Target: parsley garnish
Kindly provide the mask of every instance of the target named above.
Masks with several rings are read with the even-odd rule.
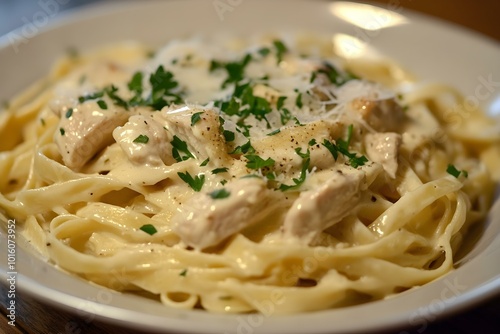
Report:
[[[204,113],[202,112],[197,112],[193,114],[192,113],[191,120],[191,126],[194,126],[197,122],[201,120],[201,115]]]
[[[295,105],[298,107],[296,108],[301,108],[303,107],[302,98],[302,93],[298,93],[297,98],[296,96]]]
[[[326,75],[332,84],[334,84],[337,86],[341,86],[347,82],[354,79],[358,79],[355,75],[349,72],[344,73],[340,73],[335,67],[330,64],[326,62],[324,64],[324,68],[319,69],[316,73],[321,73]],[[316,76],[314,72],[311,78],[311,82],[313,81]]]
[[[143,91],[142,80],[143,82],[143,73],[141,72],[136,72],[130,81],[127,85],[130,91],[134,92],[137,95],[141,95]]]
[[[89,94],[84,96],[80,96],[78,99],[79,103],[82,103],[89,100],[93,100],[95,99],[102,98],[104,95],[104,91],[100,91],[92,94]]]
[[[468,172],[464,170],[458,170],[454,165],[450,164],[448,164],[447,169],[447,173],[457,178],[462,174],[467,178],[468,176]]]
[[[228,154],[239,154],[254,153],[255,151],[250,142],[249,140],[248,142],[243,145],[239,146],[238,146],[231,152]]]
[[[276,50],[277,63],[280,63],[282,60],[283,56],[288,50],[287,48],[282,41],[278,40],[273,41],[273,43]]]
[[[337,146],[333,143],[329,141],[326,139],[325,138],[322,144],[322,145],[328,149],[332,155],[335,161],[337,161],[338,157],[338,151]]]
[[[142,135],[140,135],[132,141],[135,143],[140,143],[144,144],[148,143],[149,139],[149,137],[145,135],[140,134]]]
[[[65,117],[69,119],[72,115],[73,113],[73,108],[69,108],[66,113],[65,116]]]
[[[64,128],[60,128],[59,130],[61,135],[64,136],[65,134],[65,129]]]
[[[280,117],[282,125],[284,125],[288,123],[293,117],[291,113],[287,108],[284,108],[280,110]]]
[[[310,164],[310,153],[309,149],[304,153],[301,152],[301,148],[296,148],[295,151],[303,160],[302,164],[301,173],[299,177],[300,178],[293,178],[294,185],[289,185],[283,184],[278,188],[283,191],[294,189],[296,189],[305,182]]]
[[[272,136],[276,134],[280,133],[280,129],[279,128],[267,134],[267,136]]]
[[[207,194],[213,199],[222,199],[226,198],[230,196],[230,192],[225,189],[226,188],[222,188],[213,191]]]
[[[240,107],[240,103],[236,101],[235,97],[233,97],[228,101],[226,102],[222,102],[220,107],[221,111],[228,115],[237,115],[239,112]]]
[[[217,168],[211,171],[213,173],[211,174],[216,174],[223,173],[228,171],[228,168],[227,167],[223,167],[221,168]]]
[[[186,269],[182,270],[179,274],[179,276],[181,276],[185,277],[187,275],[188,269]]]
[[[348,148],[350,144],[352,136],[353,128],[352,123],[348,128],[347,141],[340,138],[337,140],[337,144],[332,143],[326,139],[324,141],[322,144],[324,146],[329,150],[333,157],[336,162],[338,157],[338,153],[340,153],[349,159],[349,164],[354,168],[364,165],[368,160],[364,155],[358,156],[354,153],[349,152]]]
[[[186,142],[183,141],[175,135],[174,134],[173,140],[171,141],[172,147],[173,145],[172,152],[172,156],[177,160],[175,161],[180,162],[186,160],[190,158],[195,158],[194,156],[189,150]],[[180,156],[182,152],[184,155]]]
[[[127,101],[126,101],[117,95],[116,93],[118,90],[118,88],[113,85],[110,86],[105,88],[105,92],[115,105],[120,106],[128,110],[128,105]]]
[[[224,63],[213,60],[211,63],[210,70],[211,72],[216,70],[220,68],[224,68],[227,72],[228,76],[226,80],[222,83],[222,88],[226,87],[230,83],[236,83],[244,79],[245,68],[249,63],[252,59],[251,54],[246,54],[240,61]]]
[[[105,110],[109,108],[108,107],[105,101],[103,100],[98,100],[97,103],[100,108]]]
[[[252,126],[251,125],[247,125],[240,122],[236,124],[238,125],[237,131],[241,133],[246,137],[250,137],[250,128],[252,128]]]
[[[203,167],[207,165],[210,159],[208,158],[204,160],[200,165],[200,167]]]
[[[268,55],[271,51],[268,47],[263,47],[261,48],[257,51],[260,55],[264,57]]]
[[[148,105],[152,107],[156,110],[160,110],[164,107],[171,103],[181,103],[182,101],[181,97],[177,94],[173,93],[172,90],[178,87],[178,82],[174,78],[173,74],[169,71],[165,71],[165,70],[161,64],[154,73],[150,75],[149,81],[152,87],[152,91],[150,96],[148,99]],[[168,101],[164,99],[169,97]]]
[[[284,103],[287,98],[287,96],[280,96],[277,101],[276,104],[276,108],[279,110],[283,107]]]
[[[268,158],[265,160],[260,157],[261,156],[251,154],[249,155],[245,155],[245,157],[248,161],[246,165],[247,168],[254,169],[260,169],[265,167],[269,167],[273,166],[275,162],[272,158]]]
[[[199,192],[202,188],[205,181],[205,175],[203,174],[196,175],[194,178],[189,174],[189,172],[184,173],[178,172],[178,176],[191,187],[194,191]]]
[[[235,140],[235,133],[231,131],[227,130],[225,130],[223,131],[223,135],[224,137],[226,142],[231,142]]]
[[[150,224],[146,224],[142,226],[141,225],[140,230],[141,230],[150,235],[157,233],[157,230],[154,225]]]

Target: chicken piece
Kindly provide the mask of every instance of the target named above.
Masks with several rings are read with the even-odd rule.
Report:
[[[398,130],[403,122],[405,117],[402,107],[396,102],[394,98],[388,98],[379,100],[363,98],[356,98],[351,103],[351,107],[360,114],[363,119],[374,129],[380,132],[394,132]]]
[[[370,160],[381,164],[389,176],[394,179],[398,168],[398,156],[402,138],[400,134],[388,132],[390,133],[370,133],[365,136],[364,141],[367,155]]]
[[[219,114],[210,109],[202,109],[198,107],[187,106],[179,109],[173,109],[167,108],[162,111],[166,124],[167,130],[173,135],[177,136],[188,144],[190,151],[201,161],[209,158],[211,163],[215,166],[220,167],[226,166],[231,163],[232,159],[228,154],[225,139],[221,132],[220,127]],[[201,113],[199,120],[192,125],[192,116],[196,113]]]
[[[224,189],[230,194],[224,198],[213,198],[210,194],[202,193],[197,194],[181,206],[180,211],[174,216],[172,220],[175,231],[186,244],[197,249],[203,249],[211,246],[215,246],[226,238],[240,231],[255,222],[259,219],[259,215],[267,205],[273,191],[267,189],[265,181],[259,178],[242,178],[228,183]]]
[[[144,164],[153,166],[170,165],[177,161],[172,157],[172,146],[170,143],[172,139],[168,131],[162,125],[152,118],[141,115],[135,115],[130,117],[128,121],[124,126],[116,128],[113,132],[113,136],[124,152],[132,163],[142,165]]]
[[[336,138],[341,136],[342,127],[337,124],[330,121],[321,120],[316,121],[300,126],[293,126],[284,128],[277,134],[252,141],[252,146],[256,149],[256,154],[265,159],[271,157],[276,161],[275,170],[282,173],[292,173],[300,170],[302,166],[302,159],[295,151],[298,147],[305,153],[309,147],[311,155],[311,165],[321,169],[327,168],[333,165],[334,161],[331,154],[321,143],[326,139]],[[316,139],[316,144],[311,146],[309,144],[312,139]]]
[[[361,196],[361,192],[367,188],[373,181],[383,168],[378,164],[370,163],[358,169],[344,167],[334,170],[328,170],[317,172],[308,177],[307,184],[309,190],[303,191],[295,201],[285,217],[283,228],[283,236],[287,239],[299,239],[303,242],[308,244],[313,241],[316,236],[327,228],[339,222],[353,210],[359,202]]]
[[[72,112],[70,116],[62,116],[59,125],[59,131],[55,132],[54,138],[65,165],[72,169],[77,170],[84,166],[95,154],[113,142],[112,132],[115,128],[124,124],[130,115],[123,108],[115,106],[110,100],[107,104],[107,109],[100,108],[95,101],[87,101],[75,108],[72,108]]]
[[[112,61],[101,61],[84,66],[71,74],[54,88],[54,94],[49,104],[52,111],[60,118],[59,129],[55,134],[55,140],[65,165],[72,169],[77,170],[84,166],[95,154],[113,142],[112,132],[117,126],[121,126],[127,121],[129,114],[124,108],[116,105],[104,92],[104,88],[116,83],[121,97],[125,99],[129,97],[125,94],[128,90],[123,89],[123,84],[132,76],[128,69],[124,66]],[[88,98],[94,94],[96,98]]]

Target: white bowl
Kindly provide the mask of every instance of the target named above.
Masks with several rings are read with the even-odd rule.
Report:
[[[448,83],[458,88],[468,97],[480,103],[489,114],[500,114],[500,47],[492,41],[463,29],[455,27],[409,12],[395,4],[383,9],[364,5],[324,1],[266,1],[216,0],[214,1],[122,2],[104,3],[62,15],[56,15],[17,30],[0,38],[0,101],[7,99],[23,89],[30,83],[45,75],[55,59],[71,46],[81,50],[125,40],[135,40],[158,46],[173,38],[198,33],[208,34],[226,32],[245,34],[273,31],[304,31],[359,38],[347,46],[346,52],[374,52],[392,58],[424,80]],[[408,291],[389,299],[346,308],[289,316],[276,317],[256,314],[248,315],[220,315],[199,311],[186,311],[171,309],[152,301],[136,296],[111,292],[64,273],[37,258],[31,251],[29,246],[18,239],[17,260],[17,286],[44,302],[54,304],[79,314],[90,320],[94,318],[143,330],[210,333],[337,333],[363,332],[408,327],[423,329],[435,319],[471,306],[500,291],[500,206],[498,202],[484,226],[483,234],[458,269],[437,280],[417,289]],[[6,255],[0,258],[0,276],[4,279],[8,271]],[[6,232],[2,230],[0,237],[3,246],[6,242]],[[479,87],[484,94],[477,94]]]

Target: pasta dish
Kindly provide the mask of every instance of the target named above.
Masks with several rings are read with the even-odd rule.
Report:
[[[273,314],[287,314],[341,307],[385,298],[430,282],[453,269],[456,254],[472,225],[483,222],[492,203],[498,164],[500,137],[491,120],[467,104],[459,92],[445,85],[419,83],[392,61],[345,60],[335,54],[329,41],[310,36],[260,36],[246,39],[190,38],[173,40],[154,52],[142,44],[124,43],[83,54],[69,54],[58,61],[48,76],[11,100],[0,115],[0,171],[0,207],[5,217],[16,219],[18,229],[46,260],[63,270],[110,289],[143,295],[171,307],[231,313],[266,312],[266,304],[273,302]]]

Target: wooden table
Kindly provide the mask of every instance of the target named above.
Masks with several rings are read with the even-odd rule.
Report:
[[[17,290],[16,328],[7,324],[6,311],[8,301],[5,281],[0,286],[0,300],[2,316],[0,322],[0,332],[6,333],[53,334],[117,334],[138,333],[136,332],[95,321],[89,322],[84,319],[56,308],[41,303]],[[403,7],[419,11],[466,26],[499,41],[500,41],[500,25],[499,21],[500,1],[496,0],[484,0],[475,2],[463,0],[441,0],[437,1],[425,0],[401,0],[400,2]],[[472,309],[434,323],[430,323],[427,328],[408,328],[396,333],[424,333],[428,334],[439,333],[475,334],[500,333],[500,296],[491,296],[492,299]],[[9,1],[1,1],[0,10],[5,14],[5,6],[9,6]],[[387,6],[390,1],[374,0],[383,6]],[[73,2],[79,4],[82,0]],[[20,16],[22,12],[17,11]]]

